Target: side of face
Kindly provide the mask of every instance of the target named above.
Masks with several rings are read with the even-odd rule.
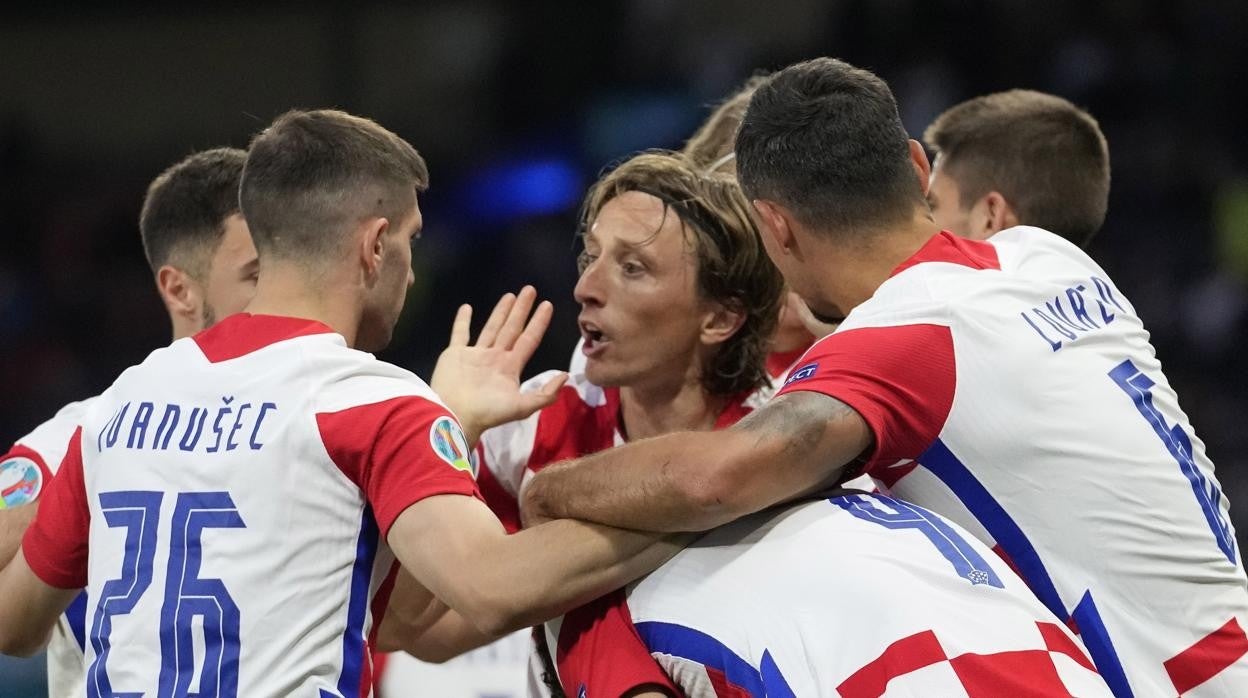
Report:
[[[679,380],[698,371],[705,347],[701,331],[715,309],[698,297],[696,253],[677,214],[667,209],[661,199],[639,192],[626,192],[605,203],[585,236],[585,249],[580,260],[581,273],[573,295],[583,308],[577,321],[585,341],[586,377],[601,386],[626,386],[640,383]]]
[[[985,240],[1004,228],[1017,223],[1012,210],[1000,193],[993,191],[982,196],[969,206],[963,204],[960,184],[949,168],[947,158],[938,154],[931,172],[927,197],[934,222],[942,229],[972,240]]]
[[[218,320],[242,311],[251,300],[255,293],[259,269],[257,253],[246,222],[241,213],[234,213],[224,221],[224,232],[218,245],[210,258],[205,277],[200,284],[202,303],[199,315],[202,322],[201,330],[211,326]]]
[[[823,242],[799,222],[791,211],[781,204],[767,200],[755,200],[752,207],[754,219],[759,229],[765,251],[780,272],[790,290],[803,300],[815,317],[825,322],[838,323],[848,311],[842,311],[833,295],[826,291],[836,286],[827,279],[828,270],[838,265],[827,263]]]
[[[411,209],[396,221],[383,218],[370,219],[365,224],[369,250],[364,254],[373,256],[371,269],[366,270],[363,309],[355,343],[357,348],[372,352],[379,351],[389,344],[405,303],[407,294],[415,280],[412,264],[412,245],[423,229],[423,218],[418,204],[414,199]]]

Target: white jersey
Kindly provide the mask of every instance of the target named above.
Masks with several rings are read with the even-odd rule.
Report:
[[[35,502],[43,488],[60,467],[71,437],[88,408],[97,398],[93,397],[66,405],[51,418],[17,441],[9,452],[0,458],[0,509]],[[78,698],[84,691],[84,659],[86,596],[82,593],[58,620],[47,648],[48,698]]]
[[[345,697],[371,694],[373,629],[386,606],[396,567],[384,537],[403,509],[424,497],[439,494],[477,495],[459,424],[415,375],[347,347],[342,337],[312,320],[234,315],[195,337],[177,341],[123,374],[87,412],[24,540],[32,568],[48,585],[88,588],[87,696],[116,694]]]
[[[627,611],[637,634],[620,631],[620,623],[601,611],[590,620],[569,614],[561,626],[547,628],[559,641],[559,673],[568,695],[613,696],[656,679],[630,667],[629,649],[635,636],[672,681],[687,696],[826,697],[926,696],[988,698],[1012,695],[1093,697],[1111,695],[1079,643],[992,551],[953,524],[928,511],[882,495],[850,493],[757,514],[715,530],[627,590]]]
[[[779,394],[805,390],[823,392],[848,404],[866,420],[876,438],[866,469],[897,495],[955,520],[1008,559],[1050,611],[1076,629],[1116,695],[1248,696],[1248,588],[1234,530],[1212,466],[1166,379],[1136,311],[1099,266],[1071,243],[1040,229],[1019,227],[1002,231],[987,242],[971,242],[943,233],[934,237],[846,319],[837,332],[814,345]]]

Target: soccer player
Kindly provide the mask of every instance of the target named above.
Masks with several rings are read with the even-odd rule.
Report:
[[[1078,630],[1098,669],[1116,695],[1238,696],[1248,692],[1248,590],[1234,531],[1213,468],[1170,388],[1133,306],[1099,266],[1070,242],[1039,228],[1012,227],[980,243],[939,232],[923,199],[930,172],[924,149],[906,136],[888,87],[871,73],[826,57],[788,67],[755,93],[737,139],[738,178],[754,206],[769,254],[792,287],[822,320],[844,320],[838,331],[815,344],[774,400],[731,428],[715,434],[679,433],[629,444],[538,473],[523,493],[530,518],[571,517],[654,530],[704,530],[864,471],[884,481],[899,498],[924,506],[957,522],[1008,559],[1048,610]]]
[[[606,607],[602,602],[547,624],[552,647],[558,639],[558,673],[567,695],[612,696],[785,696],[854,698],[888,696],[1110,696],[1109,690],[1072,634],[1033,595],[1003,561],[959,527],[926,510],[886,496],[841,489],[812,500],[749,516],[714,530],[627,590],[627,606]],[[658,681],[628,648],[642,644],[664,672]]]
[[[935,154],[927,197],[935,223],[941,228],[975,240],[985,240],[1001,230],[1019,225],[1033,226],[1053,232],[1085,249],[1106,217],[1110,179],[1108,144],[1094,117],[1062,98],[1034,91],[1017,89],[977,97],[961,103],[942,113],[924,133],[924,141]]]
[[[707,119],[689,139],[680,151],[697,170],[735,176],[736,171],[733,151],[736,131],[754,90],[765,81],[765,76],[753,76],[715,108]],[[779,309],[779,316],[768,346],[766,365],[767,372],[773,381],[782,381],[797,360],[815,340],[808,326],[815,325],[804,318],[804,307],[795,295],[786,293]],[[585,368],[584,339],[578,342],[569,365],[569,372],[574,375],[583,373]],[[829,332],[834,328],[819,328],[820,336]]]
[[[138,224],[146,256],[155,277],[158,292],[168,312],[175,341],[210,327],[218,317],[241,311],[254,293],[258,268],[257,255],[246,224],[239,211],[237,192],[246,153],[239,149],[221,148],[195,153],[166,170],[150,184]],[[18,549],[22,536],[39,507],[39,495],[59,467],[78,422],[98,397],[69,404],[15,444],[0,460],[0,474],[23,484],[6,493],[0,506],[0,566],[7,563]],[[48,647],[49,694],[54,698],[83,695],[85,673],[84,658],[86,598],[80,595],[58,623]]]
[[[565,521],[508,535],[478,497],[464,435],[455,419],[421,379],[368,354],[387,345],[413,279],[410,247],[423,225],[416,197],[428,180],[424,162],[408,143],[369,120],[329,110],[285,113],[252,141],[240,185],[240,202],[258,251],[262,273],[248,310],[160,350],[121,376],[87,411],[15,559],[0,574],[0,649],[7,653],[31,652],[44,642],[55,618],[83,585],[88,590],[88,695],[128,692],[230,696],[349,696],[369,693],[371,640],[388,601],[396,557],[415,579],[483,633],[496,635],[552,617],[654,568],[676,550],[652,536]],[[550,318],[550,305],[543,304],[526,327],[531,289],[477,341],[504,361],[527,359]],[[502,408],[523,411],[529,403],[505,380],[478,384]]]

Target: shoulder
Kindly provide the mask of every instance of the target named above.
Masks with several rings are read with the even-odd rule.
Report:
[[[39,446],[50,441],[62,443],[68,440],[87,413],[91,406],[98,401],[99,396],[94,396],[83,400],[69,403],[63,407],[52,417],[38,426],[28,434],[18,439],[16,444],[39,450]]]
[[[369,354],[344,348],[319,357],[317,369],[323,374],[313,401],[315,413],[336,412],[357,407],[386,402],[398,398],[417,398],[446,411],[446,407],[439,397],[425,381],[410,371],[377,359]]]

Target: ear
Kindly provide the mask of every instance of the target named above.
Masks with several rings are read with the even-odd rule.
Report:
[[[198,323],[203,304],[202,288],[183,270],[167,264],[159,268],[156,275],[158,291],[165,306],[172,317],[180,318],[194,324]]]
[[[984,197],[984,203],[986,216],[984,221],[985,229],[985,237],[989,237],[1002,230],[1019,224],[1019,220],[1012,207],[1002,194],[996,191],[991,191]]]
[[[746,318],[746,314],[743,309],[732,309],[721,303],[713,303],[703,318],[700,330],[700,339],[703,344],[709,346],[715,346],[727,341],[740,329]]]
[[[366,219],[357,231],[358,250],[362,267],[366,277],[372,278],[377,275],[383,260],[385,252],[384,245],[384,236],[389,228],[389,220],[384,217]]]
[[[912,164],[919,179],[922,192],[926,197],[930,184],[930,177],[932,168],[927,156],[924,148],[921,143],[914,139],[909,139],[908,143],[909,147],[909,153]]]
[[[761,235],[765,246],[773,250],[778,250],[785,254],[793,254],[798,247],[791,215],[783,206],[768,200],[756,199],[752,203],[757,215]]]

